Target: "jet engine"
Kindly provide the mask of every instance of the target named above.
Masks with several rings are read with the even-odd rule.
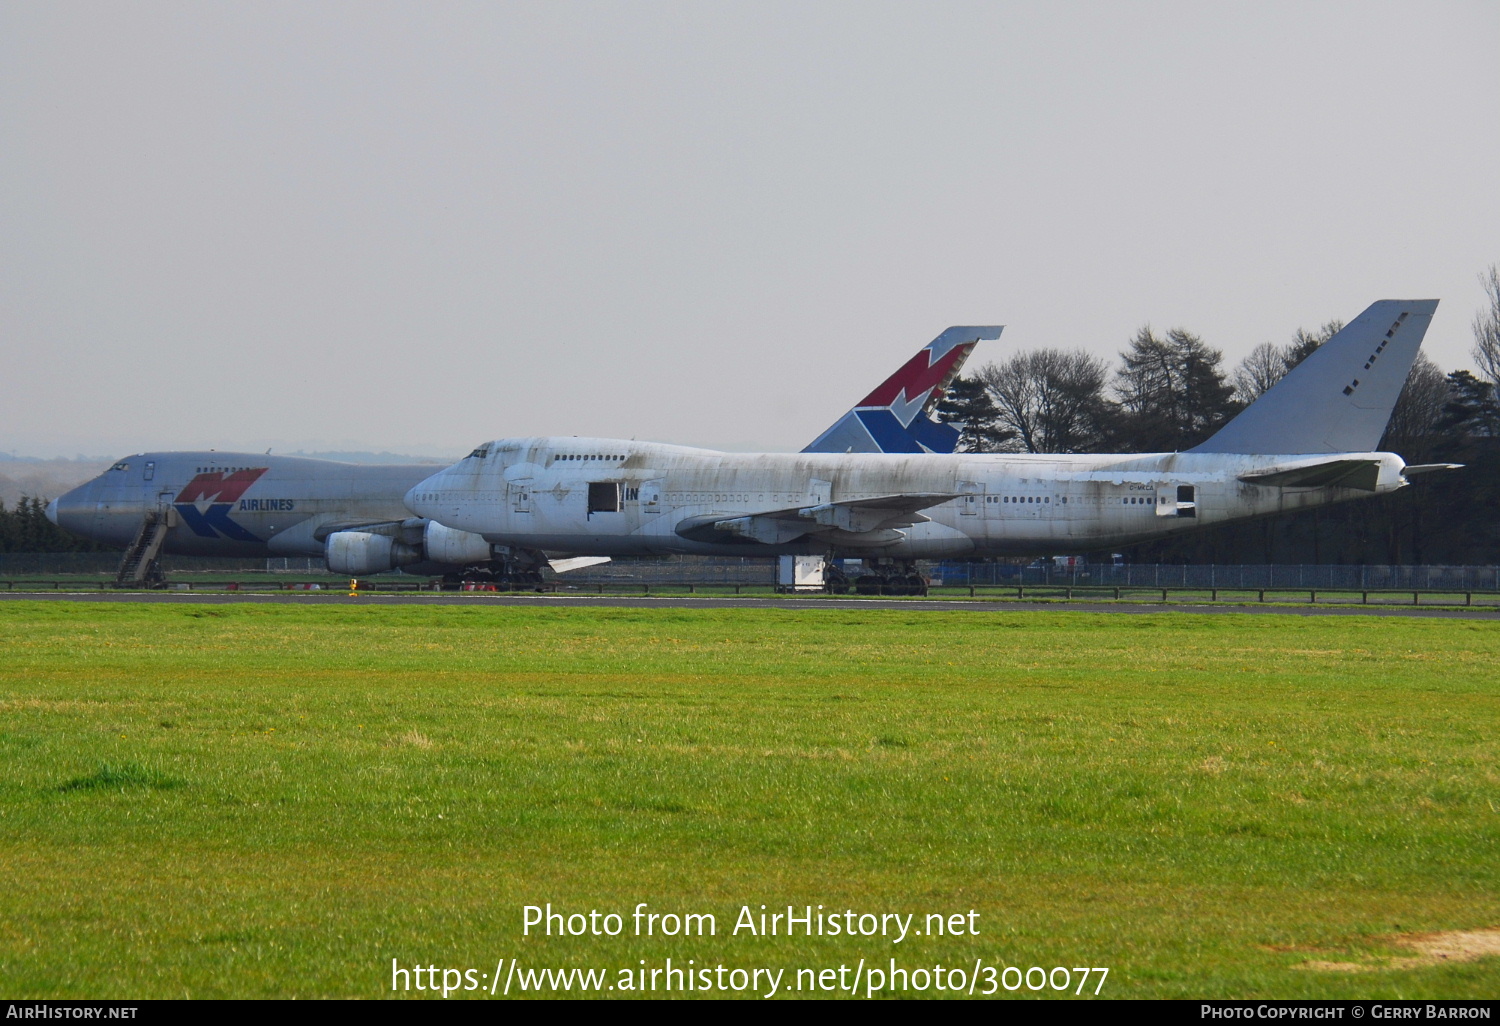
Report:
[[[358,576],[380,573],[421,561],[422,553],[393,536],[359,531],[339,531],[328,535],[325,544],[325,556],[329,570],[334,573]]]
[[[428,521],[423,532],[423,543],[426,561],[462,566],[488,562],[492,557],[491,545],[481,535],[449,528],[435,521]]]

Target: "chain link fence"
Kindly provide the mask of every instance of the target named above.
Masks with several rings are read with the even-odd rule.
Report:
[[[950,562],[932,564],[927,574],[947,586],[990,586],[1055,585],[1085,587],[1134,587],[1208,589],[1310,589],[1363,591],[1396,590],[1500,591],[1500,567],[1464,566],[1338,565],[1171,565],[1163,564],[1058,566],[1050,562],[1040,565]]]
[[[1088,564],[1064,566],[1049,560],[1025,565],[1011,563],[950,561],[918,563],[919,571],[936,585],[951,587],[1059,586],[1080,587],[1137,587],[1191,589],[1310,589],[1329,590],[1500,591],[1500,566],[1313,565],[1246,565]],[[763,558],[672,557],[655,559],[619,559],[558,576],[559,581],[579,586],[670,585],[775,585],[777,574],[776,560]],[[120,565],[118,553],[70,553],[44,554],[0,553],[0,576],[46,579],[58,575],[114,575]],[[237,558],[167,557],[162,560],[165,573],[324,574],[327,568],[318,557]]]
[[[82,575],[93,574],[113,576],[118,572],[123,554],[119,552],[94,553],[0,553],[0,576],[17,576]],[[282,560],[269,561],[263,558],[221,558],[166,556],[159,561],[166,572],[251,572],[268,570],[268,561],[280,564]],[[310,572],[299,568],[310,562],[315,573],[326,572],[322,559],[303,560],[299,558],[290,560],[294,572]]]

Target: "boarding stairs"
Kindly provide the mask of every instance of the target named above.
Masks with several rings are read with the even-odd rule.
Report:
[[[123,557],[114,583],[115,587],[128,588],[164,588],[167,582],[158,561],[166,537],[175,520],[175,510],[168,509],[148,512],[144,517],[140,529]]]

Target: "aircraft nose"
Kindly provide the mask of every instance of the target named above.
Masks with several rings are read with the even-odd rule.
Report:
[[[47,506],[45,514],[52,523],[71,533],[85,537],[93,537],[94,519],[97,499],[95,482],[91,481],[75,488],[52,500]]]
[[[404,498],[404,502],[407,508],[413,515],[421,517],[429,517],[433,506],[430,496],[434,494],[438,488],[440,475],[434,475],[417,484],[407,492]]]

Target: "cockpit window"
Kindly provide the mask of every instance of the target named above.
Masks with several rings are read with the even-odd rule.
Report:
[[[110,471],[127,471],[129,468],[129,463],[124,461],[114,464],[110,469]]]
[[[477,448],[470,453],[468,458],[478,458],[483,459],[487,458],[489,451],[488,444]]]

